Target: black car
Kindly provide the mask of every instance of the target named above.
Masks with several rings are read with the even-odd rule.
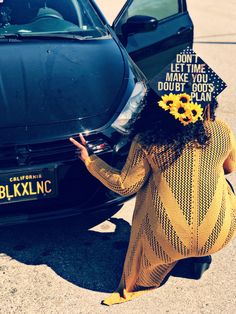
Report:
[[[75,149],[67,138],[77,136],[80,131],[84,134],[92,150],[116,168],[122,168],[129,148],[128,135],[130,124],[141,109],[141,101],[146,91],[146,82],[171,61],[177,52],[192,44],[193,36],[193,26],[187,10],[185,0],[139,0],[127,1],[111,28],[93,0],[6,0],[0,2],[0,225],[34,221],[95,212],[99,216],[104,211],[107,216],[112,215],[126,199],[108,190],[89,174],[77,156]]]

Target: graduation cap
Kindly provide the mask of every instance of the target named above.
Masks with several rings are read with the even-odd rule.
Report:
[[[169,64],[156,76],[150,81],[150,85],[155,92],[161,97],[170,94],[179,94],[186,93],[191,96],[192,101],[200,104],[203,108],[215,100],[215,99],[227,86],[225,82],[190,48],[188,47],[176,55],[175,59]]]

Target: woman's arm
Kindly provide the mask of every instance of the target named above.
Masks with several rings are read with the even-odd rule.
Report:
[[[230,135],[231,149],[229,154],[224,162],[223,166],[225,174],[228,174],[236,170],[236,140],[234,135],[232,131],[230,129]]]
[[[121,195],[127,196],[135,193],[139,190],[146,180],[150,171],[150,167],[146,155],[141,146],[138,142],[136,137],[133,141],[125,164],[122,170],[120,171],[112,167],[105,162],[100,158],[94,154],[90,156],[87,155],[83,160],[89,172],[101,182],[108,188],[113,191]]]

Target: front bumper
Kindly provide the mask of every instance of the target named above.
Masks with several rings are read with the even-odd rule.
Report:
[[[37,212],[32,214],[28,213],[20,213],[15,212],[10,215],[0,215],[0,227],[4,226],[8,226],[18,224],[32,223],[57,219],[68,218],[76,216],[81,216],[83,220],[86,220],[86,215],[91,214],[95,217],[98,217],[106,212],[107,214],[107,218],[115,214],[118,209],[119,211],[119,206],[123,205],[126,201],[132,198],[132,196],[128,197],[117,196],[117,197],[96,205],[94,204],[87,204],[87,207],[82,207],[76,206],[54,210],[50,210],[42,212]]]
[[[132,197],[123,197],[107,189],[95,178],[88,172],[82,161],[76,158],[62,162],[43,163],[31,166],[13,167],[3,171],[13,173],[17,177],[18,173],[26,172],[47,168],[54,168],[56,173],[58,193],[56,197],[48,198],[42,198],[35,200],[26,200],[15,202],[10,201],[0,205],[0,226],[16,224],[69,217],[77,215],[84,216],[80,219],[86,219],[86,215],[94,213],[95,216],[99,216],[102,212],[107,211],[107,217],[111,216],[118,207]],[[126,158],[126,152],[120,155],[111,150],[108,153],[101,154],[101,158],[116,168],[121,168]]]

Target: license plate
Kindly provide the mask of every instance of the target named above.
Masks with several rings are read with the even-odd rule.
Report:
[[[22,171],[20,172],[0,174],[0,204],[32,200],[36,200],[41,199],[55,197],[57,194],[57,183],[55,169],[45,168],[46,169],[28,171],[24,172]]]

